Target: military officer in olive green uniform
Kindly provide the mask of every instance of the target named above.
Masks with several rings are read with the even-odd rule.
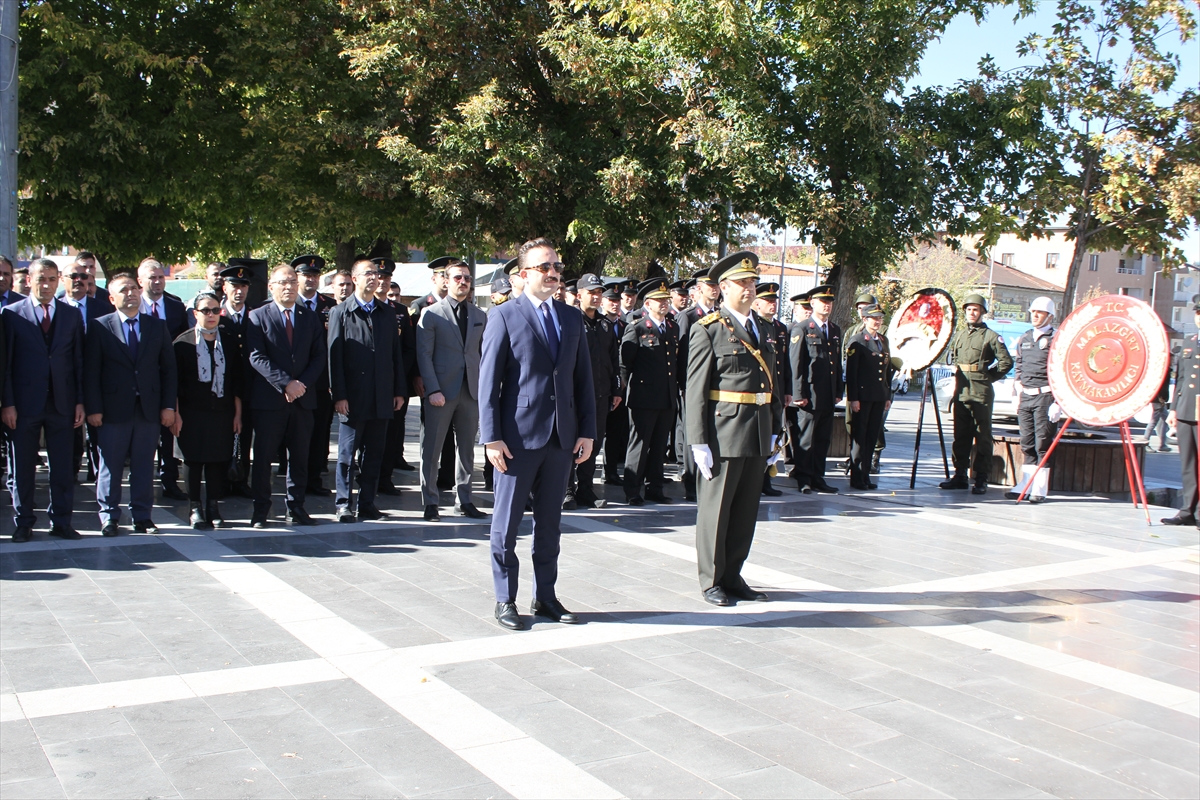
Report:
[[[769,322],[752,311],[757,277],[757,257],[746,250],[722,258],[710,271],[710,277],[718,282],[726,303],[700,320],[690,333],[685,407],[687,440],[696,464],[698,507],[696,527],[697,559],[700,586],[706,601],[719,606],[730,606],[737,600],[766,600],[766,595],[751,588],[740,574],[751,547],[759,508],[764,468],[779,458],[776,433],[782,424],[782,389],[775,380],[776,356]]]
[[[884,314],[877,304],[868,304],[859,310],[864,326],[848,338],[846,364],[846,387],[847,415],[850,419],[851,455],[850,484],[853,489],[866,490],[878,488],[870,480],[872,453],[879,439],[885,413],[890,406],[892,366],[888,339],[880,333]]]
[[[993,456],[992,417],[994,398],[993,383],[1004,378],[1012,367],[1013,361],[1001,337],[983,323],[982,316],[987,310],[985,297],[974,292],[965,298],[963,306],[966,327],[958,331],[950,347],[951,356],[956,369],[956,380],[953,402],[954,437],[952,450],[955,475],[939,484],[941,489],[966,489],[969,485],[973,494],[986,494]],[[968,480],[972,446],[975,450],[973,466],[973,486]]]
[[[1197,458],[1197,399],[1200,382],[1200,337],[1193,335],[1185,338],[1176,364],[1174,396],[1169,407],[1168,425],[1175,428],[1179,449],[1182,474],[1181,492],[1182,502],[1180,509],[1175,516],[1161,520],[1164,525],[1200,525],[1196,517],[1198,495]],[[1195,321],[1200,328],[1200,304],[1195,304],[1194,309]]]

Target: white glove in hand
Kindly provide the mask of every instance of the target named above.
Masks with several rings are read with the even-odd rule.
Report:
[[[710,447],[706,444],[691,445],[694,460],[696,464],[698,472],[707,480],[712,480],[712,473],[713,459]]]
[[[782,460],[783,456],[782,450],[776,452],[776,448],[778,443],[778,435],[772,435],[770,441],[770,454],[766,466],[770,466]]]
[[[1056,401],[1047,409],[1047,415],[1050,422],[1056,423],[1062,419],[1064,415],[1063,409],[1061,407]]]

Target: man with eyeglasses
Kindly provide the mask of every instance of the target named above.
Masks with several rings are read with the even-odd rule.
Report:
[[[84,334],[93,321],[116,310],[110,301],[107,292],[93,297],[89,296],[89,288],[93,283],[92,275],[81,264],[78,257],[66,276],[66,293],[61,296],[62,301],[80,311]],[[98,431],[89,424],[74,429],[74,465],[76,474],[84,452],[88,455],[87,477],[93,481],[99,464]]]
[[[452,424],[457,442],[454,507],[459,514],[477,520],[487,516],[472,503],[471,489],[474,455],[474,443],[479,421],[479,375],[482,343],[487,317],[472,301],[473,286],[470,268],[463,263],[453,263],[446,270],[449,286],[448,296],[426,309],[418,323],[416,356],[425,392],[425,419],[421,437],[421,489],[425,521],[439,521],[439,493],[435,476],[435,465]]]
[[[252,478],[254,501],[251,523],[254,528],[267,528],[272,502],[272,464],[283,444],[287,452],[287,523],[298,526],[316,525],[305,509],[308,455],[316,400],[310,389],[317,385],[326,367],[325,331],[317,315],[296,302],[299,282],[291,265],[283,264],[272,270],[269,286],[273,301],[250,312],[247,333],[251,370],[246,402],[254,411],[254,452]]]
[[[520,271],[526,285],[523,295],[493,309],[484,332],[479,383],[481,440],[494,469],[494,510],[491,531],[491,550],[497,621],[502,626],[515,631],[525,627],[516,607],[519,564],[514,547],[527,500],[531,499],[533,511],[532,559],[534,572],[532,614],[570,625],[580,621],[560,603],[555,590],[561,533],[561,508],[572,463],[580,464],[590,456],[596,431],[591,361],[580,311],[552,300],[564,270],[553,244],[543,237],[523,244],[518,252]]]

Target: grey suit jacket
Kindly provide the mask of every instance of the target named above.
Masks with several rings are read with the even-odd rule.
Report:
[[[464,342],[449,298],[444,298],[424,310],[417,324],[417,362],[426,392],[426,397],[435,392],[440,392],[450,401],[457,397],[465,381],[469,396],[477,399],[482,337],[488,315],[468,300],[468,325],[466,341]]]

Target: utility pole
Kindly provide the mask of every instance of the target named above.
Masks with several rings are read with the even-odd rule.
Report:
[[[16,262],[17,256],[17,205],[18,173],[17,169],[18,143],[18,50],[19,0],[0,0],[0,253]]]

